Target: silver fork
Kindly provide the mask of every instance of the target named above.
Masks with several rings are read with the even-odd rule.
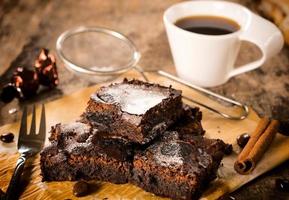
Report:
[[[45,139],[46,131],[45,108],[43,104],[42,107],[42,111],[41,115],[39,131],[37,135],[36,132],[36,114],[35,105],[33,106],[31,126],[29,134],[28,135],[27,128],[27,108],[25,105],[23,112],[19,134],[18,142],[17,147],[20,154],[20,156],[17,162],[13,175],[11,179],[6,193],[6,198],[4,199],[8,200],[17,199],[18,195],[17,190],[21,175],[23,171],[26,160],[31,157],[38,153],[42,149]]]

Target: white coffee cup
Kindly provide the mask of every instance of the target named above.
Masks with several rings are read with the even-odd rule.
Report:
[[[194,84],[205,87],[210,87],[219,85],[224,83],[234,76],[260,67],[267,59],[277,54],[281,49],[284,43],[282,34],[278,28],[272,23],[253,13],[245,7],[238,4],[224,1],[188,1],[176,4],[168,8],[165,12],[163,18],[171,50],[176,68],[177,73],[179,77]],[[207,35],[190,32],[176,26],[175,22],[180,19],[189,16],[217,16],[231,19],[239,24],[240,29],[233,33],[222,35]],[[262,57],[258,60],[237,68],[233,68],[240,48],[240,44],[242,40],[250,41],[258,46],[262,53]]]

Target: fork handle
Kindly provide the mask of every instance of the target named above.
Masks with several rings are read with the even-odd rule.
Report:
[[[11,179],[6,193],[6,200],[11,200],[18,199],[18,194],[19,196],[17,189],[19,184],[20,178],[23,172],[26,159],[25,155],[21,155],[18,159],[17,163],[15,168]]]

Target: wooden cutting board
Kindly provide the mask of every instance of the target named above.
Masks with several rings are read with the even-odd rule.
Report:
[[[233,164],[240,150],[236,144],[236,137],[244,132],[251,133],[257,125],[259,118],[255,112],[251,109],[248,117],[244,120],[236,121],[225,119],[205,109],[201,108],[203,115],[203,125],[206,132],[205,136],[209,138],[219,138],[228,143],[233,144],[234,153],[224,158],[218,172],[218,178],[210,184],[207,190],[203,195],[202,199],[215,199],[226,193],[233,191],[255,178],[283,162],[289,158],[289,138],[278,134],[270,148],[266,153],[252,174],[248,175],[240,175],[235,172],[233,168]],[[21,196],[22,199],[75,199],[72,193],[72,189],[74,182],[41,182],[39,163],[39,155],[27,166],[25,177],[30,174],[29,178],[29,182],[26,186]],[[55,101],[46,104],[47,128],[59,122],[63,123],[75,120],[84,110],[90,95],[98,89],[100,85],[87,88]],[[117,185],[103,182],[104,183],[93,182],[95,185],[95,191],[82,199],[102,199],[106,198],[111,199],[163,199],[160,197],[156,196],[130,184]],[[16,152],[16,142],[9,144],[0,143],[0,188],[5,191],[11,177],[18,155]],[[222,110],[234,114],[238,114],[241,110],[231,107],[224,107],[211,99],[200,94],[180,84],[179,84],[149,72],[148,77],[151,82],[159,83],[165,85],[169,85],[182,90],[184,95],[189,96],[194,99]],[[16,134],[15,142],[16,141],[19,128],[19,123],[15,123],[6,125],[0,128],[0,134],[5,132],[10,131]],[[113,82],[120,82],[124,77],[142,79],[137,72],[131,71],[119,77]],[[39,114],[40,105],[37,113]]]

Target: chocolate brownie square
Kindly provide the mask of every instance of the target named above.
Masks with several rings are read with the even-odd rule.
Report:
[[[127,183],[128,179],[130,175],[131,166],[131,162],[127,161],[120,161],[114,158],[103,155],[97,155],[93,156],[88,154],[80,154],[78,155],[70,154],[63,150],[58,148],[54,143],[42,150],[40,159],[41,169],[42,181],[65,181],[88,180],[93,180],[108,181],[114,183]]]
[[[58,148],[63,149],[69,153],[76,154],[85,153],[87,150],[87,148],[90,148],[90,154],[103,154],[107,156],[112,157],[118,160],[131,160],[133,155],[133,148],[134,144],[126,140],[117,137],[113,138],[107,137],[109,134],[107,130],[105,125],[100,125],[96,127],[92,127],[88,124],[80,122],[74,122],[66,124],[57,124],[51,128],[51,134],[49,138],[50,142],[57,143]],[[84,144],[88,144],[85,147]]]
[[[198,199],[205,186],[216,177],[216,172],[223,156],[225,145],[221,140],[206,139],[202,136],[193,136],[190,134],[181,134],[175,131],[167,131],[159,141],[153,144],[143,151],[137,153],[134,158],[131,182],[132,182],[145,190],[161,196],[168,197],[175,199]]]
[[[133,148],[131,144],[121,140],[122,139],[107,140],[104,138],[100,140],[105,133],[98,129],[92,128],[90,125],[79,122],[74,122],[67,124],[58,124],[52,128],[50,137],[51,145],[45,148],[41,153],[41,168],[43,181],[83,180],[92,180],[92,179],[117,183],[126,183],[129,177],[132,164],[133,154]]]
[[[168,87],[161,86],[157,84],[153,84],[136,80],[129,81],[125,79],[122,83],[112,84],[106,87],[103,87],[90,97],[86,111],[82,116],[93,126],[99,126],[99,124],[105,124],[111,137],[118,137],[134,143],[145,144],[149,142],[169,128],[181,115],[182,109],[181,91]]]

